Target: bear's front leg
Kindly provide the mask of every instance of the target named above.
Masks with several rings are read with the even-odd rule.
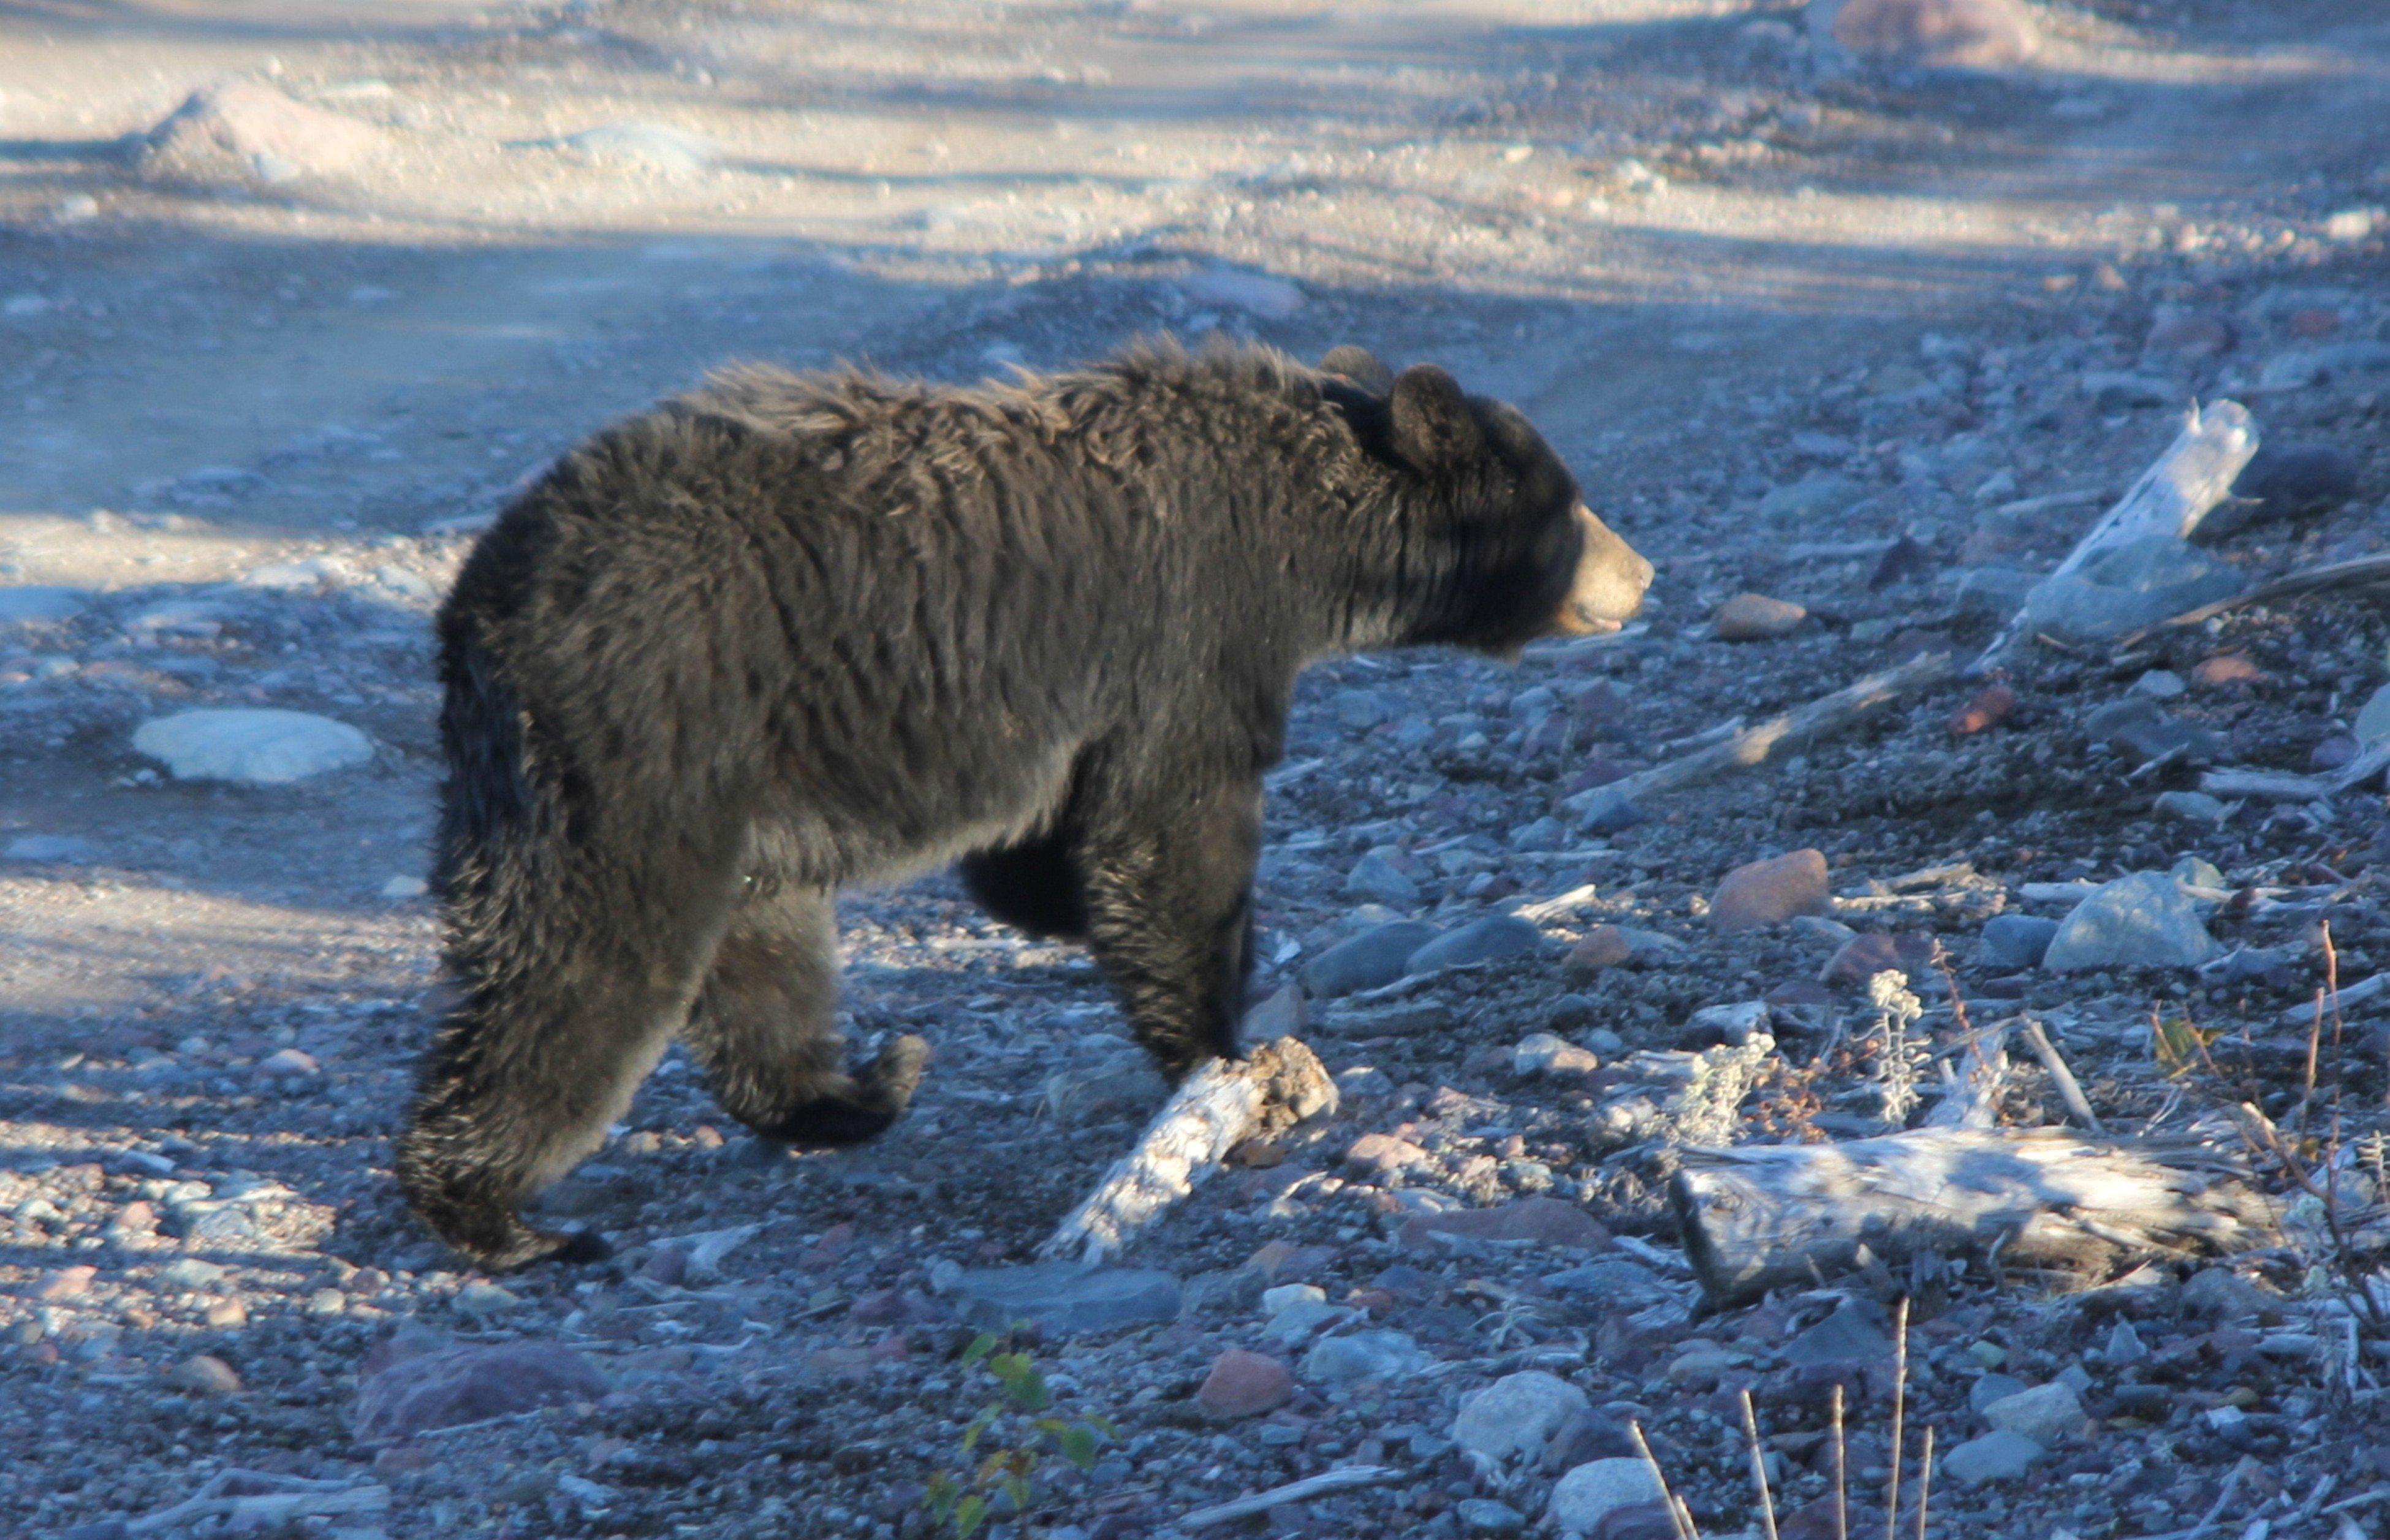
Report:
[[[1257,776],[1154,789],[1086,810],[1079,863],[1084,877],[1089,945],[1121,997],[1135,1034],[1174,1083],[1215,1057],[1237,1057],[1251,963],[1252,889],[1261,841],[1261,793]]]

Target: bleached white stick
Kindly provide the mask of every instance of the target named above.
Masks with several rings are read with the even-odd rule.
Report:
[[[1262,1492],[1189,1513],[1176,1521],[1181,1530],[1201,1528],[1263,1513],[1275,1507],[1333,1494],[1403,1480],[1407,1473],[1394,1468],[1379,1466],[1349,1466],[1332,1469]]]
[[[1970,675],[1985,674],[2032,624],[2037,600],[2101,555],[2133,542],[2156,537],[2188,541],[2204,518],[2229,494],[2233,482],[2256,451],[2260,436],[2249,413],[2238,402],[2222,401],[2191,410],[2179,436],[2080,541],[2058,569],[2036,585],[2024,605],[1970,667]]]
[[[1040,1255],[1099,1264],[1124,1251],[1138,1232],[1216,1170],[1228,1151],[1245,1138],[1275,1132],[1337,1106],[1336,1085],[1314,1052],[1297,1037],[1286,1036],[1261,1046],[1241,1061],[1214,1060],[1189,1077],[1153,1117],[1130,1153],[1115,1162],[1093,1191],[1039,1248]]]

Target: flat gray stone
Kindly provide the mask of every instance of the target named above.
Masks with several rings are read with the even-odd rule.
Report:
[[[2075,1390],[2066,1384],[2053,1381],[1991,1401],[1982,1408],[1982,1415],[1994,1429],[2022,1435],[2047,1448],[2064,1442],[2086,1425],[2087,1416]]]
[[[1986,920],[1980,936],[1979,958],[1988,966],[2012,969],[2038,968],[2051,942],[2060,930],[2060,922],[2042,917],[2021,915],[1999,915]]]
[[[2221,949],[2205,929],[2192,903],[2171,875],[2140,871],[2112,881],[2083,900],[2061,925],[2043,957],[2043,967],[2055,973],[2110,968],[2194,967],[2211,960]]]
[[[1965,1486],[2016,1481],[2047,1457],[2047,1451],[2036,1442],[2007,1431],[1998,1431],[1951,1448],[1942,1460],[1943,1474]]]
[[[1535,924],[1514,916],[1496,916],[1471,922],[1428,942],[1410,956],[1407,970],[1415,974],[1444,968],[1501,960],[1529,955],[1545,948],[1545,934]]]
[[[1536,1460],[1552,1433],[1571,1413],[1590,1410],[1589,1399],[1581,1389],[1546,1371],[1527,1370],[1508,1375],[1461,1398],[1451,1435],[1459,1445],[1495,1462]]]
[[[1433,1361],[1407,1333],[1388,1329],[1370,1329],[1328,1338],[1314,1344],[1301,1363],[1304,1379],[1321,1383],[1344,1384],[1417,1374]]]
[[[1343,890],[1346,896],[1359,901],[1382,904],[1396,910],[1415,909],[1421,901],[1421,892],[1417,880],[1396,865],[1391,853],[1384,850],[1372,850],[1356,862],[1349,874]]]
[[[1594,1534],[1610,1515],[1622,1508],[1664,1502],[1666,1495],[1646,1462],[1638,1457],[1613,1457],[1590,1461],[1568,1470],[1554,1486],[1547,1507],[1547,1518],[1563,1534],[1587,1535]]]
[[[1168,1273],[1149,1269],[1086,1267],[1071,1263],[1045,1263],[1015,1267],[966,1270],[955,1286],[958,1319],[979,1329],[1002,1331],[1025,1319],[1059,1336],[1174,1321],[1181,1311],[1181,1293],[1177,1280]]]
[[[256,785],[284,784],[367,762],[373,755],[372,740],[355,727],[323,716],[274,709],[200,709],[146,721],[134,734],[133,746],[137,752],[163,762],[176,779],[208,779]]]
[[[1762,496],[1757,510],[1763,518],[1792,523],[1817,522],[1839,514],[1862,495],[1860,487],[1848,478],[1832,472],[1815,472],[1792,482],[1774,487]]]
[[[2023,1392],[2030,1389],[2023,1380],[2007,1374],[1993,1372],[1979,1377],[1970,1387],[1969,1397],[1970,1409],[1980,1414],[1991,1404]]]
[[[1316,998],[1334,998],[1393,982],[1406,975],[1412,956],[1439,935],[1436,927],[1426,922],[1404,920],[1375,927],[1322,952],[1304,967],[1299,976],[1304,991]]]
[[[723,157],[721,147],[704,136],[665,125],[639,121],[603,125],[569,135],[562,141],[566,146],[598,160],[631,165],[673,175],[692,175],[710,168]]]

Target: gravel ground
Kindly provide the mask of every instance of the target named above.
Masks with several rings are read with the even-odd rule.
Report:
[[[1606,783],[1908,657],[1974,649],[2173,438],[2190,400],[2243,402],[2268,446],[2244,525],[2209,549],[2240,581],[2386,552],[2390,26],[2357,0],[2125,0],[2036,7],[2040,52],[1998,76],[1825,68],[1798,6],[1735,0],[1484,0],[1343,10],[1307,4],[239,4],[0,10],[0,1533],[33,1534],[917,1536],[997,1380],[965,1345],[1013,1318],[1059,1418],[1102,1426],[1084,1470],[1050,1447],[1008,1536],[1670,1534],[1631,1457],[1638,1425],[1703,1534],[1757,1531],[1740,1395],[1753,1396],[1785,1535],[1831,1536],[1830,1392],[1847,1394],[1853,1523],[1882,1523],[1898,1299],[1908,1300],[1904,1504],[1934,1428],[1933,1533],[2022,1536],[2379,1534],[2390,1499],[2382,1383],[2390,1353],[2358,1292],[2390,1245],[2383,1151],[2390,943],[2382,787],[2200,799],[2215,768],[2329,777],[2373,740],[2390,621],[2362,589],[2260,604],[2125,643],[2018,648],[1997,701],[1960,680],[1887,704],[1849,731],[1587,827]],[[438,969],[421,877],[436,751],[427,615],[505,489],[591,425],[737,354],[961,378],[1065,363],[1162,328],[1433,359],[1530,412],[1659,573],[1646,622],[1618,640],[1535,647],[1516,667],[1430,653],[1327,663],[1306,675],[1270,801],[1259,978],[1339,1077],[1341,1109],[1238,1157],[1137,1244],[1126,1304],[1036,1275],[1026,1305],[994,1295],[1161,1102],[1086,958],[985,921],[945,874],[842,906],[851,1034],[925,1033],[938,1055],[912,1115],[868,1149],[795,1161],[746,1136],[670,1057],[608,1146],[544,1200],[619,1244],[613,1264],[490,1278],[461,1269],[396,1204],[387,1162]],[[1928,1052],[2023,1011],[2045,1024],[2111,1132],[2180,1135],[2242,1160],[2271,1225],[2235,1256],[2116,1254],[2064,1275],[1980,1253],[1870,1267],[1723,1310],[1703,1303],[1664,1196],[1687,1144],[1845,1140],[1931,1116],[1944,1082],[1887,1044],[1870,977],[1905,972]],[[346,722],[371,739],[366,762],[278,786],[178,780],[132,742],[141,724],[189,709],[268,707]],[[2037,964],[2051,922],[2132,872],[2157,872],[2211,952],[2196,967],[2128,949],[2063,973]],[[238,76],[340,120],[230,152],[149,133],[198,87]],[[1732,930],[1729,872],[1801,850],[1823,856],[1825,890],[1775,873],[1789,919]],[[1190,1527],[1207,1506],[1359,1466],[1367,1484]],[[2063,1123],[2060,1092],[2018,1043],[2001,1122]],[[2280,1123],[2324,1201],[2234,1132],[2243,1102]],[[1446,934],[1506,915],[1414,967],[1380,927],[1408,919]],[[1343,982],[1319,958],[1357,935],[1392,956]],[[2309,1068],[2308,1011],[2332,979],[2348,995]]]

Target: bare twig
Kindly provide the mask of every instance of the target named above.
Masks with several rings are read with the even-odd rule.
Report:
[[[1746,1432],[1754,1482],[1761,1505],[1765,1540],[1779,1540],[1779,1532],[1751,1392],[1746,1389],[1741,1392],[1741,1404]]]
[[[1896,1540],[1898,1500],[1903,1456],[1906,1380],[1908,1365],[1909,1302],[1906,1295],[1897,1303],[1895,1325],[1895,1378],[1891,1431],[1891,1447],[1886,1502],[1886,1540]]]
[[[1930,1424],[1925,1432],[1921,1452],[1915,1540],[1925,1540],[1932,1489],[1933,1461],[1936,1432],[1935,1428]]]
[[[1408,1473],[1392,1467],[1363,1465],[1339,1468],[1186,1514],[1176,1521],[1180,1529],[1199,1529],[1253,1516],[1281,1505],[1403,1480]]]
[[[1675,1495],[1638,1421],[1630,1418],[1628,1424],[1630,1437],[1661,1491],[1664,1504],[1678,1540],[1700,1540],[1688,1511]]]
[[[1846,1444],[1844,1422],[1844,1387],[1838,1380],[1831,1389],[1831,1417],[1833,1445],[1833,1466],[1835,1540],[1848,1540],[1848,1511],[1846,1480]]]
[[[2041,1023],[2031,1017],[2023,1018],[2023,1029],[2032,1048],[2049,1074],[2069,1115],[2095,1136],[2104,1136],[2106,1131],[2084,1094],[2079,1084]]]

